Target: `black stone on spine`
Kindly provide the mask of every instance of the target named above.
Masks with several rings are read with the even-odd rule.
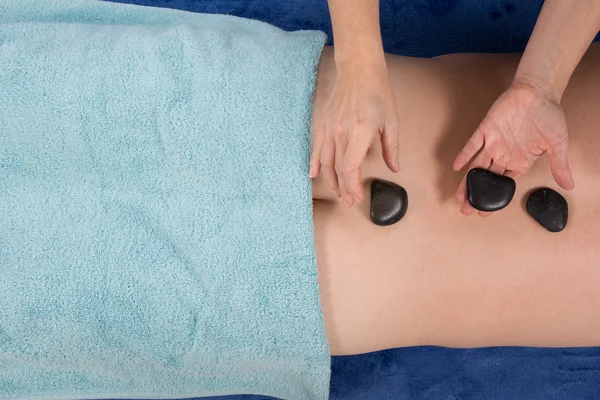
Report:
[[[386,226],[394,224],[404,217],[406,213],[408,204],[408,198],[406,190],[402,187],[396,184],[379,180],[374,180],[371,184],[371,202],[370,215],[373,223],[380,226]]]

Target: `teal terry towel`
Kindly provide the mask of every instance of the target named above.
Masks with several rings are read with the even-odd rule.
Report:
[[[262,394],[287,399],[328,399],[330,360],[320,305],[313,233],[311,187],[308,172],[312,94],[325,34],[311,31],[288,33],[260,22],[229,17],[79,0],[0,0],[0,398],[173,398],[235,394]]]

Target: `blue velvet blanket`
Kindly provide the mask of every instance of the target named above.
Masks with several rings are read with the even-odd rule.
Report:
[[[330,360],[320,304],[312,220],[312,193],[308,170],[312,101],[317,65],[326,37],[321,31],[287,32],[264,23],[230,16],[193,13],[85,0],[0,0],[0,398],[57,399],[124,397],[186,397],[251,393],[298,400],[328,399]]]
[[[431,347],[419,347],[384,351],[359,356],[332,357],[331,400],[393,399],[426,400],[504,400],[509,399],[532,400],[597,400],[600,396],[600,348],[565,349],[515,348],[497,348],[460,350]],[[544,0],[380,0],[383,41],[387,52],[404,55],[429,57],[441,54],[461,52],[510,52],[523,51]],[[333,42],[326,0],[114,0],[135,4],[176,8],[198,12],[225,13],[265,21],[287,30],[318,29],[328,33],[329,43]],[[249,400],[250,396],[231,396],[227,400]]]

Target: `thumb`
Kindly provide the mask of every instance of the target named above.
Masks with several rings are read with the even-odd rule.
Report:
[[[462,169],[479,151],[483,147],[485,143],[485,139],[481,129],[481,127],[479,127],[464,146],[456,157],[453,163],[453,167],[454,171],[458,171]]]
[[[553,177],[557,184],[564,189],[569,190],[574,189],[574,182],[568,162],[567,151],[569,141],[565,140],[555,146],[548,149],[548,153],[550,161],[550,165]]]

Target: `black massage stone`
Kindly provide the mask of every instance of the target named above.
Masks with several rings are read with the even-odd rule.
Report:
[[[371,219],[374,224],[381,226],[386,226],[394,224],[404,217],[406,213],[408,204],[408,198],[406,190],[402,187],[396,184],[378,180],[374,180],[371,185]]]
[[[568,205],[566,199],[559,193],[549,188],[541,188],[530,194],[526,203],[526,211],[541,225],[547,230],[551,232],[559,232],[563,230],[567,224],[568,214]]]
[[[467,175],[467,194],[469,203],[475,208],[479,210],[488,212],[500,210],[507,206],[511,201],[514,195],[516,187],[515,181],[509,177],[503,176],[481,168],[474,168],[469,171]]]

